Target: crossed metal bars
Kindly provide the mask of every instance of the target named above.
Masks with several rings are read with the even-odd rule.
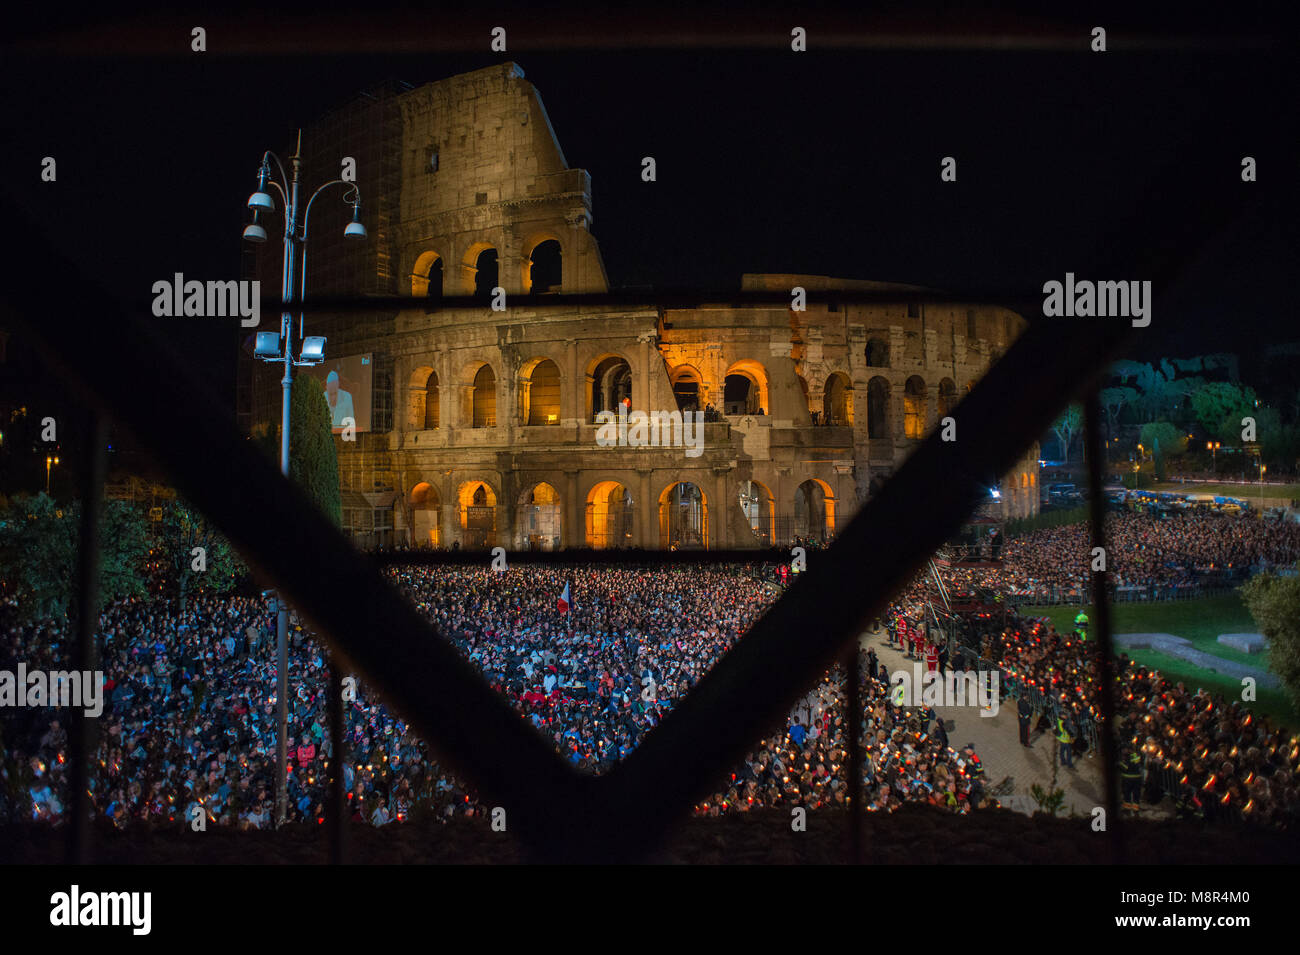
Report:
[[[604,777],[584,776],[568,766],[383,577],[375,561],[353,549],[236,429],[232,417],[203,385],[200,374],[166,340],[162,326],[116,304],[43,240],[11,203],[4,203],[3,218],[28,239],[11,250],[12,273],[24,279],[6,286],[2,307],[96,414],[108,413],[167,467],[183,493],[218,524],[250,563],[282,590],[328,644],[338,666],[360,674],[415,726],[441,759],[508,811],[509,827],[539,858],[573,861],[640,860],[661,843],[668,829],[755,740],[780,723],[789,706],[857,638],[863,627],[900,590],[1050,423],[1060,406],[1094,387],[1094,377],[1130,333],[1126,320],[1051,322],[1037,319],[956,409],[957,441],[931,434],[840,535],[813,573],[804,574],[633,753]],[[1187,190],[1189,169],[1170,169],[1144,204],[1091,265],[1095,275],[1148,275],[1162,291],[1201,240],[1216,232],[1241,203],[1227,187]],[[94,320],[80,323],[49,321],[53,288],[62,302],[95,303]],[[1164,241],[1147,244],[1144,255],[1117,255],[1153,225],[1166,227]],[[1104,600],[1096,640],[1103,667],[1112,649]],[[1032,316],[1041,301],[1026,294],[1002,302]],[[1100,510],[1100,456],[1092,453],[1093,507]],[[140,381],[154,381],[155,401],[140,401]],[[1098,431],[1095,398],[1090,403],[1089,432]],[[102,492],[102,478],[87,483],[92,495]],[[1118,846],[1118,814],[1110,830]],[[105,452],[98,440],[90,461]],[[86,838],[74,822],[74,839]]]

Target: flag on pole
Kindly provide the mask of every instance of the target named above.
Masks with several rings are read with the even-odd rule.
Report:
[[[567,580],[564,589],[557,601],[557,611],[562,614],[567,613],[570,607],[570,585]]]

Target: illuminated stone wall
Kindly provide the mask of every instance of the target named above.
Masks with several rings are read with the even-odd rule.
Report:
[[[401,291],[412,296],[412,308],[376,321],[327,320],[331,354],[382,353],[393,359],[393,430],[339,443],[341,476],[347,490],[394,498],[396,539],[417,544],[531,546],[743,547],[834,534],[919,442],[907,429],[928,434],[1023,328],[1020,317],[994,307],[810,305],[806,311],[722,304],[684,310],[644,306],[541,308],[546,296],[530,293],[531,256],[542,241],[559,242],[562,292],[606,292],[605,270],[591,227],[590,178],[568,167],[535,88],[509,63],[430,84],[398,97],[403,125],[399,244]],[[598,447],[596,411],[615,408],[625,393],[634,412],[713,406],[721,417],[705,425],[698,455],[682,447]],[[499,284],[506,290],[508,310],[439,308],[429,300],[428,266],[441,260],[444,294],[473,294],[479,253],[490,246],[499,252]],[[904,286],[803,275],[745,275],[742,290],[920,290]],[[1036,447],[1001,487],[1007,518],[1038,512]],[[495,424],[475,427],[475,400],[495,407]],[[482,394],[483,365],[492,369],[492,394]]]

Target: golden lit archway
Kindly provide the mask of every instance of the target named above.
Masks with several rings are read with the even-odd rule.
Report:
[[[461,546],[467,549],[484,549],[496,546],[497,512],[497,495],[487,482],[479,480],[463,482],[457,488],[458,520]]]
[[[547,551],[559,549],[562,545],[562,511],[560,495],[554,486],[546,482],[538,482],[522,491],[517,502],[514,526],[515,548],[520,550]]]
[[[413,487],[408,498],[411,517],[411,544],[416,547],[441,547],[441,503],[437,488],[427,482],[421,482]]]
[[[706,496],[695,483],[681,481],[668,486],[659,494],[659,508],[660,548],[669,550],[688,549],[708,549],[709,543],[708,510]]]
[[[585,513],[585,542],[587,546],[596,549],[605,549],[635,546],[635,517],[633,501],[630,493],[624,485],[615,480],[605,480],[594,485],[587,495]]]

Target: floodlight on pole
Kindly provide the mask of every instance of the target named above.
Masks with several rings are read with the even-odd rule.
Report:
[[[255,347],[255,357],[268,361],[279,361],[282,357],[280,346],[280,336],[278,332],[268,331],[260,331],[256,334]]]
[[[343,199],[353,207],[353,221],[345,229],[345,238],[366,239],[366,231],[359,218],[359,192],[354,182],[338,179],[322,184],[305,204],[300,203],[301,135],[299,131],[294,154],[290,158],[291,176],[277,155],[269,151],[264,153],[258,173],[258,187],[246,203],[253,212],[253,221],[244,231],[245,239],[258,243],[266,241],[266,231],[258,221],[260,214],[274,212],[276,207],[267,186],[280,192],[284,210],[284,252],[282,274],[282,310],[280,332],[258,332],[254,355],[262,360],[283,362],[281,414],[281,472],[287,480],[290,473],[290,437],[292,369],[295,364],[312,365],[323,361],[326,339],[322,336],[303,336],[303,318],[299,316],[300,358],[294,358],[292,319],[296,281],[298,285],[298,301],[305,297],[306,256],[310,211],[315,198],[329,186],[344,185],[352,187]],[[275,823],[277,827],[287,821],[288,723],[288,656],[287,651],[288,607],[278,593],[274,608],[277,615],[276,658],[277,662],[276,701],[277,705]],[[272,176],[271,160],[279,171],[279,182]]]
[[[314,365],[324,360],[324,350],[327,338],[320,336],[308,336],[303,339],[300,356],[296,364],[301,365]]]

